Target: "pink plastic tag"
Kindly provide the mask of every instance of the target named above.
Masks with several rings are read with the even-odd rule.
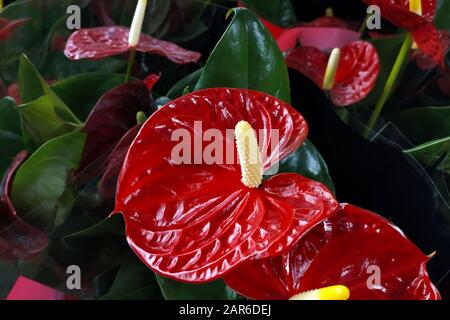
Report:
[[[63,293],[22,276],[20,276],[17,280],[9,294],[6,300],[66,300],[67,298],[64,293]]]

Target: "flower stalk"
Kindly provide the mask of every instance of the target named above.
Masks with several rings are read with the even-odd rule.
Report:
[[[125,79],[126,84],[130,80],[136,54],[136,50],[135,49],[139,42],[140,37],[146,9],[147,5],[147,0],[139,0],[136,7],[132,23],[130,29],[128,40],[129,47],[131,48],[128,63]]]
[[[366,138],[374,127],[387,101],[391,95],[393,89],[396,82],[401,69],[409,53],[412,43],[412,37],[410,33],[408,33],[405,38],[396,60],[387,80],[382,93],[369,120],[367,127]]]

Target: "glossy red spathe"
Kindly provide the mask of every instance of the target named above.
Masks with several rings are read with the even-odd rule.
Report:
[[[110,155],[116,145],[129,130],[136,125],[136,114],[140,111],[148,113],[150,112],[152,100],[149,90],[143,81],[135,80],[112,89],[104,94],[98,101],[88,117],[85,123],[83,130],[87,135],[85,146],[83,152],[82,159],[74,179],[77,184],[84,184],[89,182],[103,172],[108,164],[106,160]]]
[[[297,149],[307,136],[307,124],[301,115],[285,102],[263,93],[244,89],[216,88],[203,90],[185,95],[161,108],[148,119],[130,147],[119,178],[115,212],[123,214],[126,222],[126,233],[129,244],[144,263],[160,275],[187,282],[207,282],[222,276],[246,260],[255,257],[262,258],[277,255],[295,244],[304,232],[330,215],[337,208],[337,203],[330,191],[323,185],[296,174],[280,174],[263,181],[262,185],[256,189],[246,188],[241,181],[241,168],[237,161],[233,131],[238,121],[245,120],[259,133],[259,144],[265,170]],[[201,137],[210,128],[221,134],[214,143],[233,150],[232,162],[208,163],[201,158],[197,163],[195,158],[208,150],[208,141],[202,145]],[[186,131],[192,139],[187,142],[193,152],[187,156],[192,164],[176,164],[172,157],[172,152],[179,141],[171,136],[178,128]],[[272,130],[279,130],[279,142],[269,134]],[[201,146],[200,152],[195,148],[198,142]],[[231,137],[226,131],[231,130]]]
[[[436,8],[436,0],[422,0],[422,16],[410,11],[409,0],[363,0],[363,2],[369,5],[376,5],[380,7],[382,17],[386,19],[393,24],[409,31],[420,50],[431,58],[435,63],[440,64],[443,62],[444,56],[444,50],[440,33],[433,24]]]
[[[131,50],[128,42],[129,28],[120,26],[113,26],[109,27],[102,27],[83,29],[74,32],[68,39],[64,53],[68,58],[73,60],[86,59],[90,59],[94,60],[121,54]],[[178,64],[184,64],[198,61],[201,57],[200,53],[187,50],[180,47],[173,43],[157,39],[145,34],[141,34],[139,42],[135,49],[138,51],[163,56]]]
[[[383,218],[367,210],[348,204],[342,204],[337,212],[307,233],[291,251],[272,259],[252,260],[243,264],[225,277],[226,283],[240,294],[252,299],[288,299],[301,292],[339,284],[347,286],[350,290],[350,300],[440,300],[439,293],[428,277],[426,266],[428,259],[399,229]],[[373,275],[379,271],[379,284]]]
[[[341,49],[341,56],[337,71],[335,82],[333,87],[329,93],[333,103],[337,106],[346,106],[357,103],[366,97],[371,91],[375,85],[380,69],[380,62],[376,48],[370,43],[362,41],[357,41],[347,45]],[[289,67],[302,73],[322,88],[326,69],[328,64],[329,54],[312,47],[301,47],[292,51],[286,58],[286,62]]]

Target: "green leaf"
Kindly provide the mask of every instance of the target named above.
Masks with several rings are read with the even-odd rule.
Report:
[[[15,101],[9,97],[0,99],[0,170],[0,179],[13,157],[22,150],[24,149],[21,136],[21,127],[19,114],[17,110]]]
[[[277,25],[285,27],[291,26],[297,23],[298,20],[296,16],[294,7],[290,0],[276,0],[278,1],[270,0],[244,0],[245,5],[256,13],[263,18]]]
[[[113,282],[111,287],[106,294],[101,297],[102,300],[161,300],[163,297],[154,273],[149,269],[138,259],[134,253],[130,252],[130,253],[121,266]]]
[[[441,165],[441,168],[446,172],[450,174],[450,136],[445,138],[436,140],[422,144],[412,149],[406,150],[405,153],[412,155],[417,160],[423,164],[433,166]]]
[[[435,19],[435,25],[440,29],[450,30],[450,21],[449,17],[450,9],[450,1],[446,0],[438,0],[438,6],[437,13]]]
[[[23,54],[20,61],[19,74],[19,83],[21,90],[21,97],[24,103],[18,109],[21,115],[23,123],[23,128],[36,147],[48,141],[59,136],[72,132],[81,127],[81,123],[78,119],[59,97],[53,92],[28,58]]]
[[[297,173],[313,180],[318,181],[324,184],[334,193],[335,191],[333,182],[329,174],[328,168],[323,158],[311,141],[306,140],[301,147],[280,162],[279,172],[287,173],[292,172]]]
[[[233,300],[237,299],[237,295],[229,288],[225,284],[223,280],[218,280],[205,284],[191,284],[183,283],[156,275],[159,284],[163,295],[166,300]]]
[[[101,96],[108,91],[116,87],[124,82],[124,75],[120,74],[104,73],[89,73],[85,74],[80,74],[63,80],[52,85],[51,88],[72,111],[81,119],[86,119],[92,109]]]
[[[61,0],[57,1],[43,0],[24,0],[12,2],[0,12],[0,18],[15,19],[27,18],[29,21],[15,31],[13,36],[5,42],[0,42],[0,64],[2,67],[0,71],[3,79],[11,82],[16,81],[17,69],[20,58],[20,54],[25,53],[40,68],[47,57],[50,46],[56,31],[60,29],[67,32],[66,21],[68,16],[66,12],[67,7],[71,5],[77,5],[84,8],[91,0]]]
[[[65,236],[64,239],[65,242],[70,245],[78,239],[76,238],[85,238],[99,236],[124,236],[124,221],[121,215],[116,214],[103,220],[96,224],[87,228],[73,233]]]
[[[85,139],[85,134],[81,133],[72,133],[51,140],[43,145],[28,159],[24,162],[17,172],[13,182],[12,193],[12,199],[19,212],[22,214],[24,219],[34,225],[44,228],[55,225],[55,218],[60,225],[63,218],[71,208],[72,203],[68,194],[70,189],[69,178],[70,171],[76,168],[79,164],[83,150]]]
[[[20,59],[19,69],[18,73],[18,77],[20,89],[20,94],[22,103],[27,103],[37,99],[42,96],[50,94],[49,88],[46,82],[32,63],[26,55],[22,55]]]
[[[423,107],[410,109],[386,115],[385,118],[393,123],[401,132],[406,138],[416,145],[428,142],[429,141],[444,138],[450,135],[450,106],[446,107]]]
[[[42,75],[47,79],[65,79],[74,76],[87,73],[125,73],[127,65],[127,61],[116,57],[106,58],[99,60],[89,60],[85,59],[74,61],[67,58],[63,52],[57,51],[48,52],[48,55],[44,65],[39,69],[42,70]]]
[[[187,76],[183,78],[179,81],[167,92],[166,96],[167,96],[173,99],[177,98],[183,95],[183,93],[186,87],[194,88],[196,85],[203,71],[203,69],[202,68],[195,71]]]
[[[235,14],[231,23],[211,54],[204,68],[195,90],[216,87],[248,88],[267,93],[286,101],[290,102],[290,92],[288,72],[283,55],[274,39],[255,14],[245,9],[232,9]]]

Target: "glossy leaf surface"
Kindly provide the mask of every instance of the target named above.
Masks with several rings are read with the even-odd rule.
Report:
[[[275,41],[256,15],[244,8],[233,9],[234,14],[233,20],[210,56],[197,83],[195,90],[218,87],[246,88],[268,93],[285,101],[290,102],[289,78],[283,56]]]
[[[18,211],[25,221],[32,223],[42,228],[52,227],[55,223],[60,224],[61,220],[70,209],[72,205],[69,177],[70,172],[78,166],[81,159],[85,138],[85,134],[81,133],[72,133],[51,140],[42,146],[21,165],[15,176],[12,187],[12,200]]]

